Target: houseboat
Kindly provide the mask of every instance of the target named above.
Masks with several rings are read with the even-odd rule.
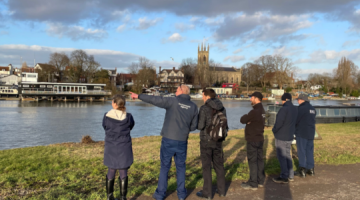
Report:
[[[8,85],[0,85],[0,98],[18,98],[19,96],[18,90],[16,86]]]

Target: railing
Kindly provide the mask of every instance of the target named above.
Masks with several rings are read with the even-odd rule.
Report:
[[[60,92],[54,91],[46,91],[28,90],[24,90],[23,89],[22,94],[71,94],[88,95],[111,95],[111,92],[104,91],[88,90],[86,91],[88,92],[74,92],[58,91]]]

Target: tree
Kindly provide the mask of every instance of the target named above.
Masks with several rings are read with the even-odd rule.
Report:
[[[69,65],[70,60],[68,56],[64,53],[59,53],[55,52],[55,53],[50,54],[50,59],[49,64],[55,66],[56,70],[56,71],[59,75],[60,79],[60,83],[62,80],[61,72],[65,70],[65,67]]]
[[[134,86],[133,84],[132,90],[138,93],[142,92],[143,87],[151,87],[155,85],[156,75],[156,71],[153,67],[153,63],[151,61],[144,57],[140,57],[138,61],[139,62],[133,63],[129,66],[129,69],[130,73],[136,75],[136,77],[134,81]]]
[[[196,65],[197,60],[192,58],[185,58],[187,59],[183,59],[179,67],[179,68],[184,74],[184,83],[187,84],[194,84],[195,74],[197,63]]]
[[[257,81],[258,77],[257,75],[258,65],[250,62],[247,62],[241,67],[242,71],[242,81],[246,83],[247,89],[247,94],[249,94],[249,87],[253,82]]]
[[[274,58],[274,66],[273,71],[274,69],[276,83],[277,83],[280,89],[282,89],[284,84],[292,83],[291,82],[295,74],[297,70],[297,69],[293,64],[290,59],[284,57],[280,55],[275,55]]]
[[[350,89],[355,87],[355,83],[357,72],[358,66],[356,65],[350,60],[345,57],[342,57],[338,64],[338,68],[334,69],[335,71],[335,78],[340,86],[342,87],[343,91],[344,94],[348,94],[350,91]]]
[[[262,56],[253,62],[258,65],[257,71],[255,72],[259,78],[260,81],[263,88],[266,87],[266,83],[270,81],[266,75],[267,74],[271,73],[274,69],[274,62],[275,60],[273,56],[269,55],[266,55]]]
[[[51,81],[54,77],[55,72],[57,71],[55,67],[51,65],[45,64],[43,65],[42,65],[41,69],[36,69],[35,72],[38,73],[38,81],[41,82],[51,82]]]
[[[81,77],[86,78],[88,82],[89,82],[91,78],[97,70],[99,68],[100,64],[96,61],[92,55],[89,56],[85,51],[81,50],[76,50],[71,53],[70,62],[70,66],[66,73],[71,82],[79,82]]]

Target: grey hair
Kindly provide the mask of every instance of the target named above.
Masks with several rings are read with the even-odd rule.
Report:
[[[180,86],[183,93],[184,94],[190,94],[190,88],[186,85],[182,85]]]

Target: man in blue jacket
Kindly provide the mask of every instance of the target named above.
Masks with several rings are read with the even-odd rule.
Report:
[[[298,115],[296,123],[296,132],[295,130],[297,150],[299,161],[299,171],[295,174],[301,177],[305,177],[306,173],[314,177],[314,147],[315,127],[315,123],[316,111],[313,106],[309,103],[308,96],[304,94],[300,94],[297,99],[299,104],[298,111]]]
[[[168,183],[168,175],[171,165],[172,157],[174,157],[177,173],[177,193],[179,200],[185,200],[187,193],[185,186],[185,178],[186,164],[185,164],[187,153],[188,136],[190,131],[196,130],[198,122],[198,108],[196,104],[191,101],[189,96],[190,90],[188,86],[184,85],[180,85],[177,89],[176,93],[176,97],[169,97],[151,96],[144,94],[138,95],[134,93],[131,93],[131,98],[138,98],[143,101],[154,105],[158,107],[166,109],[165,119],[161,133],[162,139],[160,153],[161,166],[158,186],[153,196],[156,200],[161,200],[165,199]]]
[[[277,178],[273,178],[273,181],[277,183],[287,183],[294,180],[294,174],[292,161],[291,154],[291,145],[294,138],[295,131],[295,127],[298,111],[296,107],[292,103],[292,96],[288,93],[284,93],[281,98],[283,106],[279,111],[276,116],[276,121],[274,126],[272,130],[274,134],[275,140],[276,151],[278,159],[280,164],[281,172],[280,176]]]

